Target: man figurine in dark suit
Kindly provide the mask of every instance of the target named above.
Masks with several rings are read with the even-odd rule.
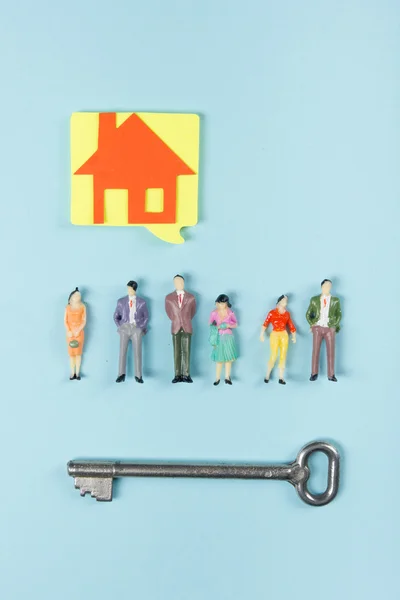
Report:
[[[175,375],[171,383],[185,382],[192,383],[192,379],[190,375],[190,354],[192,330],[192,320],[196,312],[196,302],[195,297],[184,289],[185,284],[184,279],[181,275],[176,275],[173,279],[175,291],[167,295],[165,299],[165,309],[168,316],[171,321],[171,327],[173,342],[174,355]]]
[[[120,337],[119,373],[116,383],[124,382],[126,375],[126,363],[129,340],[132,340],[132,347],[134,355],[135,373],[135,380],[139,383],[143,383],[142,372],[142,338],[146,331],[149,318],[148,310],[145,300],[136,295],[138,284],[134,281],[129,281],[127,285],[128,295],[119,299],[114,314],[114,321],[117,326]]]
[[[306,315],[307,320],[310,326],[313,337],[313,343],[312,364],[310,381],[314,381],[318,379],[319,367],[320,351],[322,339],[325,339],[327,354],[328,379],[333,382],[337,381],[335,374],[335,338],[336,334],[340,329],[340,323],[342,315],[340,303],[340,299],[331,295],[332,282],[328,279],[324,279],[321,283],[321,294],[317,296],[312,297]]]

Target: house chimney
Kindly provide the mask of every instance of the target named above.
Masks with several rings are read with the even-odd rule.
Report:
[[[99,123],[98,146],[99,149],[103,148],[107,148],[111,141],[113,136],[116,129],[116,114],[114,111],[109,113],[99,113]]]

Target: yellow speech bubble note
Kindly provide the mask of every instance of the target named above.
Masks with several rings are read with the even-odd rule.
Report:
[[[74,113],[71,118],[71,222],[76,225],[129,226],[143,226],[159,238],[170,243],[179,244],[185,242],[180,233],[181,228],[196,225],[198,218],[198,185],[200,120],[197,114],[147,113]]]

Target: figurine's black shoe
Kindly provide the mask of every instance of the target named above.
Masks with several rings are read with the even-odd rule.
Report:
[[[337,379],[334,374],[332,377],[328,378],[328,380],[333,382],[337,382]]]
[[[225,384],[232,385],[232,383],[231,379],[227,379],[226,377],[225,382]]]
[[[124,382],[125,380],[125,374],[123,374],[119,376],[118,377],[116,380],[116,383]]]
[[[176,375],[172,381],[173,384],[175,384],[179,382],[182,382],[182,376]]]
[[[310,381],[316,381],[318,377],[318,374],[312,374],[310,377]]]
[[[76,379],[76,375],[75,374],[72,376],[70,376],[69,380],[70,378],[70,382],[71,381]]]
[[[139,377],[135,376],[135,381],[138,383],[143,384],[144,382],[142,377]]]
[[[220,380],[216,380],[213,384],[214,386],[218,386],[220,382]]]
[[[77,380],[81,380],[81,376],[79,375],[75,375],[75,379]]]
[[[264,379],[264,383],[269,383],[269,379],[265,378]]]
[[[193,381],[190,375],[186,376],[183,376],[182,378],[182,382],[189,383],[193,383]]]
[[[283,379],[279,379],[279,384],[286,385],[286,383]]]

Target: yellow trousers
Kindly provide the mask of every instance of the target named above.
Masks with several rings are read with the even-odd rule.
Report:
[[[272,369],[275,364],[278,355],[278,351],[280,351],[279,366],[280,370],[285,368],[288,346],[289,341],[289,337],[287,331],[279,331],[281,332],[272,331],[270,335],[270,346],[271,352],[269,360],[269,367]]]

